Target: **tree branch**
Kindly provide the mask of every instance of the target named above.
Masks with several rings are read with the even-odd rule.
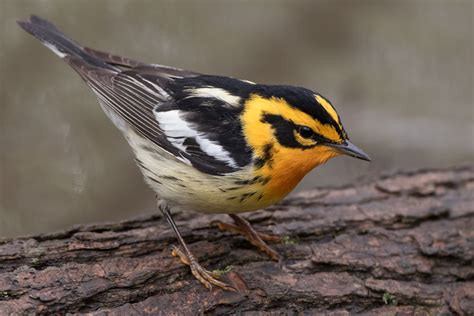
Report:
[[[298,194],[267,210],[248,214],[247,217],[257,230],[286,236],[284,243],[272,246],[285,257],[282,267],[261,254],[242,237],[219,231],[208,224],[215,219],[229,220],[223,215],[207,216],[188,212],[177,214],[176,219],[186,241],[203,266],[227,272],[221,277],[241,291],[235,293],[206,289],[193,278],[188,267],[181,265],[178,259],[170,256],[169,245],[176,242],[172,232],[159,216],[148,217],[108,224],[81,225],[65,231],[21,238],[0,240],[0,315],[26,313],[48,314],[53,313],[88,313],[101,316],[104,312],[127,315],[180,313],[184,314],[209,313],[219,314],[258,311],[289,313],[305,311],[309,314],[325,312],[329,315],[344,315],[352,313],[365,313],[375,315],[391,315],[397,312],[412,314],[470,314],[474,312],[474,167],[396,173],[352,186],[311,190]]]

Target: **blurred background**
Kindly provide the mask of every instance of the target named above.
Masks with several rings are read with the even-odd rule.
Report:
[[[0,237],[15,236],[56,230],[80,223],[122,219],[156,211],[153,193],[143,182],[125,140],[102,112],[92,92],[68,66],[15,24],[17,19],[25,19],[33,12],[52,21],[73,38],[88,46],[145,61],[186,68],[205,73],[227,75],[263,83],[300,85],[317,91],[330,99],[338,110],[352,140],[374,158],[371,164],[345,157],[335,158],[306,177],[297,190],[326,185],[340,185],[382,171],[431,167],[445,167],[474,161],[473,48],[473,0],[368,1],[242,1],[132,1],[112,0],[52,1],[0,0],[1,35],[0,151]]]

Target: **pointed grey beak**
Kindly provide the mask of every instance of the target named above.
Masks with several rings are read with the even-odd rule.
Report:
[[[326,146],[333,148],[342,154],[346,155],[363,160],[367,161],[371,161],[370,157],[361,149],[356,146],[347,140],[344,143],[340,144],[326,144]]]

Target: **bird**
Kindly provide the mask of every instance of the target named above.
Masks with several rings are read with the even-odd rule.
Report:
[[[279,202],[314,168],[339,155],[346,155],[368,161],[369,156],[350,141],[337,111],[330,101],[319,93],[302,87],[261,84],[224,76],[210,75],[157,64],[149,64],[80,45],[62,32],[53,23],[32,14],[28,20],[17,22],[21,28],[32,35],[75,70],[95,94],[104,113],[122,133],[133,151],[136,163],[146,182],[156,194],[158,208],[168,222],[178,241],[178,246],[172,246],[171,254],[190,267],[192,275],[208,289],[216,287],[229,291],[236,290],[199,263],[181,235],[171,213],[176,208],[208,214],[229,214],[234,224],[218,222],[219,228],[243,235],[251,243],[274,260],[281,260],[281,256],[266,243],[281,240],[278,236],[258,233],[240,213],[260,210]]]

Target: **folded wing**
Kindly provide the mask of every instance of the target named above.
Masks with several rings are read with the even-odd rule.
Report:
[[[193,78],[198,86],[200,74],[175,68],[158,65],[149,65],[127,58],[83,47],[65,35],[51,23],[33,15],[29,21],[19,22],[20,26],[35,37],[76,70],[97,95],[105,112],[120,129],[130,128],[185,163],[192,165],[202,172],[214,175],[220,175],[237,171],[251,162],[251,152],[244,142],[238,118],[239,107],[229,103],[236,99],[219,98],[213,95],[193,94],[196,90],[180,83]],[[205,85],[204,89],[211,89]]]

